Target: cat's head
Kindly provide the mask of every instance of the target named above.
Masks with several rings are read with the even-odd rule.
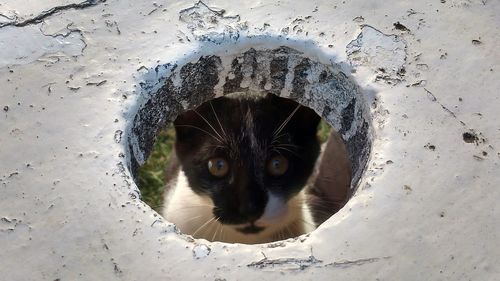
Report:
[[[316,135],[320,118],[314,111],[291,100],[271,95],[251,95],[239,94],[217,98],[179,116],[174,122],[177,137],[175,147],[177,155],[191,188],[197,195],[208,197],[213,205],[213,215],[221,223],[232,226],[242,233],[257,233],[273,225],[280,224],[289,218],[291,213],[301,208],[301,204],[289,204],[290,200],[302,190],[312,172],[320,150],[320,145]]]

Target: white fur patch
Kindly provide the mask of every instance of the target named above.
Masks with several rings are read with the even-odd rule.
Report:
[[[213,214],[213,201],[208,197],[199,195],[193,192],[189,186],[184,172],[180,171],[176,180],[172,187],[165,195],[165,206],[163,210],[164,217],[169,221],[175,223],[182,233],[191,235],[195,238],[202,238],[211,241],[220,241],[224,242],[254,244],[270,242],[295,237],[309,232],[315,229],[311,214],[304,201],[305,197],[304,191],[300,193],[286,202],[281,198],[268,192],[269,197],[263,216],[256,221],[257,226],[265,227],[265,229],[259,233],[255,234],[244,234],[234,229],[244,225],[223,225],[217,221]]]
[[[263,214],[256,222],[256,226],[268,226],[277,223],[286,216],[288,210],[288,206],[285,201],[281,198],[271,193],[268,193],[268,201]]]

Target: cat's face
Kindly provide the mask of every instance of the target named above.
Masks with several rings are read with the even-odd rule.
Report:
[[[213,205],[213,215],[220,223],[233,226],[238,231],[249,234],[257,233],[274,224],[279,223],[292,211],[288,201],[301,191],[312,171],[320,149],[319,142],[316,136],[316,131],[320,118],[313,110],[299,105],[293,101],[269,94],[264,96],[244,95],[236,95],[217,98],[179,116],[174,123],[177,135],[176,152],[190,186],[197,195],[208,197]],[[300,208],[297,204],[291,208]]]

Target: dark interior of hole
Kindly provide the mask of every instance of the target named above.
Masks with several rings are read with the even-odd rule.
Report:
[[[217,55],[202,57],[197,61],[175,68],[159,90],[154,93],[150,93],[144,104],[139,109],[129,130],[129,168],[136,179],[139,163],[150,154],[156,135],[169,121],[173,121],[178,113],[184,111],[185,107],[193,108],[214,97],[216,92],[215,86],[221,84],[224,95],[235,92],[263,92],[286,96],[314,109],[330,122],[338,126],[339,138],[343,138],[352,170],[352,178],[351,187],[347,194],[353,194],[368,160],[371,144],[369,133],[369,122],[359,88],[348,75],[306,57],[300,52],[287,47],[281,47],[276,49],[262,50],[251,49],[236,56],[223,77],[220,72],[227,66],[223,66],[221,58]],[[327,208],[338,208],[332,205]]]
[[[314,133],[313,138],[319,140],[318,144],[321,144],[321,154],[311,160],[311,165],[316,166],[311,173],[304,176],[304,181],[299,190],[289,192],[298,192],[303,189],[307,195],[307,201],[302,203],[310,209],[313,223],[317,226],[339,210],[346,202],[349,196],[351,175],[350,165],[344,144],[339,135],[326,122],[322,121],[318,123],[314,123],[317,128],[312,128]],[[166,126],[159,134],[147,162],[139,170],[138,180],[144,201],[161,213],[164,209],[163,194],[165,186],[172,188],[167,182],[177,177],[177,169],[173,169],[170,162],[176,162],[173,148],[175,135],[174,126]],[[203,106],[190,113],[193,117],[197,117],[198,123],[188,128],[201,133],[195,137],[210,140],[215,139],[218,134],[234,132],[235,135],[248,133],[239,129],[246,126],[237,122],[232,122],[233,126],[229,128],[223,118],[229,118],[230,114],[216,107],[220,119],[210,120],[209,116],[212,112],[200,111]],[[303,148],[292,147],[288,143],[283,146],[281,151],[269,152],[268,159],[273,155],[285,156],[291,164],[303,163],[308,160],[298,154]],[[294,106],[289,108],[286,114],[290,113],[290,117],[296,117],[289,120],[288,126],[298,126],[302,123],[309,126],[298,118],[309,118],[304,115],[299,115],[303,110],[312,113],[319,122],[320,117],[311,110],[300,106],[301,110],[296,112],[297,116],[294,116],[292,111],[298,103],[288,100]],[[261,124],[251,124],[256,128],[264,127],[276,116],[278,108],[264,112]],[[307,128],[289,128],[283,132],[296,132],[297,136],[289,137],[301,137]],[[288,188],[286,181],[278,179],[284,185],[278,188],[283,192]],[[239,110],[233,106],[227,106],[226,110],[231,111]],[[244,138],[240,138],[241,143],[237,144],[238,149],[242,149]],[[235,177],[248,177],[249,175],[235,173]],[[216,126],[224,123],[225,130]],[[236,160],[253,162],[245,158]],[[256,176],[263,173],[256,172],[250,176]],[[220,98],[213,101],[217,105],[218,100],[228,98]],[[233,186],[224,186],[223,188],[236,188]],[[265,105],[259,105],[258,112]],[[176,124],[182,123],[177,118]],[[296,170],[292,175],[301,172]],[[192,138],[192,142],[199,141]],[[287,100],[275,97],[274,99]],[[217,180],[212,184],[217,185]],[[188,207],[190,202],[185,202]],[[285,234],[282,238],[288,238]],[[285,120],[286,115],[281,118]],[[263,139],[269,137],[264,135]],[[201,153],[206,153],[204,149]]]

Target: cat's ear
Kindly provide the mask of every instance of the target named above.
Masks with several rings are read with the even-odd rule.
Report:
[[[300,106],[295,115],[290,121],[291,122],[290,127],[294,129],[300,135],[311,136],[315,136],[317,133],[317,128],[322,118],[313,110],[305,106]]]
[[[202,118],[193,110],[189,110],[184,112],[177,117],[174,122],[174,126],[176,131],[176,135],[177,141],[181,142],[186,141],[192,142],[199,134],[203,132],[204,128],[204,124]]]
[[[193,110],[188,110],[177,117],[174,122],[174,125],[176,133],[175,149],[177,156],[181,162],[187,161],[191,156],[195,154],[199,147],[202,143],[204,138],[202,136],[205,129],[204,126],[203,121],[197,113]]]
[[[316,135],[318,126],[321,119],[319,115],[313,110],[305,106],[301,105],[290,121],[289,129],[293,130],[299,135],[307,136],[307,137]],[[272,103],[278,103],[282,105],[281,108],[287,112],[292,112],[300,105],[296,101],[289,99],[276,96],[272,94],[268,94],[267,97]]]

